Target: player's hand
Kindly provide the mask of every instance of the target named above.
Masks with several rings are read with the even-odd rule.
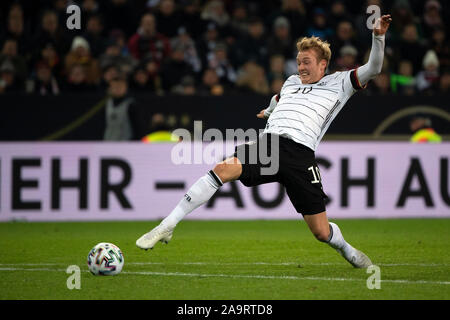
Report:
[[[391,15],[387,14],[389,15],[384,15],[375,22],[375,25],[373,30],[374,34],[378,36],[380,35],[384,35],[387,31],[392,20]]]
[[[261,110],[257,115],[256,114],[257,118],[264,119],[266,118],[264,113],[266,109]]]

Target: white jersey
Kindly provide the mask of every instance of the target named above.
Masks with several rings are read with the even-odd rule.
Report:
[[[385,36],[372,34],[372,47],[368,62],[357,69],[343,72],[338,72],[325,76],[316,83],[312,84],[302,84],[299,75],[293,75],[286,80],[278,97],[273,97],[269,107],[264,111],[265,117],[269,116],[264,132],[277,134],[291,139],[296,142],[304,145],[315,151],[330,124],[349,99],[357,90],[362,89],[367,82],[381,72],[383,62],[385,42]]]
[[[280,93],[278,102],[269,117],[264,132],[271,133],[286,137],[296,142],[306,146],[315,151],[318,145],[332,121],[343,107],[348,100],[356,91],[354,88],[356,76],[354,70],[349,71],[338,72],[325,76],[315,84],[302,84],[300,77],[297,75],[290,76],[285,82]]]

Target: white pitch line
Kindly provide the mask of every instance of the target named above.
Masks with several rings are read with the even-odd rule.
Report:
[[[191,273],[167,272],[151,272],[143,271],[139,272],[133,271],[125,271],[121,274],[138,275],[163,276],[185,277],[214,278],[236,278],[259,279],[297,280],[327,281],[346,281],[359,282],[366,281],[366,279],[348,278],[313,277],[285,276],[252,275],[222,274],[213,274]],[[419,284],[448,285],[450,285],[450,281],[406,280],[397,280],[380,280],[380,282],[385,283]],[[66,269],[35,268],[30,269],[28,268],[20,268],[8,267],[6,268],[0,268],[0,271],[30,271],[34,272],[38,271],[61,272],[65,272]],[[87,270],[83,270],[83,272],[90,272]]]
[[[331,263],[327,262],[319,263],[286,262],[273,263],[269,262],[223,262],[225,263],[217,262],[127,262],[127,265],[196,265],[213,265],[222,266],[257,265],[280,266],[344,266],[349,264],[344,262],[340,263]],[[423,267],[445,267],[450,266],[450,264],[442,264],[432,263],[428,264],[422,263],[376,263],[375,265],[382,267],[395,267],[400,266]],[[63,266],[67,264],[61,263],[0,263],[0,266]]]
[[[268,279],[277,279],[300,280],[332,281],[366,281],[366,279],[346,278],[339,278],[317,277],[309,277],[287,276],[277,276],[255,275],[240,275],[218,274],[210,274],[188,273],[182,273],[148,272],[142,271],[144,272],[122,272],[128,274],[150,275],[171,276],[199,277],[211,277],[234,278],[245,278]],[[407,280],[380,280],[380,282],[387,283],[394,283],[417,284],[431,284],[450,285],[450,281],[433,281],[419,280],[415,281]]]
[[[326,263],[328,262],[320,263],[313,263],[291,262],[282,262],[278,263],[262,262],[258,262],[238,263],[240,262],[235,263],[231,262],[232,263],[223,262],[225,263],[216,262],[218,263],[212,262],[130,262],[127,264],[134,265],[223,265],[227,266],[238,265],[258,265],[281,266],[289,266],[293,265],[298,266],[298,265],[305,266],[344,266],[349,264],[344,262],[340,263]],[[397,263],[399,264],[391,263],[378,263],[377,266],[384,266],[388,267],[403,266],[426,267],[441,267],[450,266],[449,264],[426,264],[404,263]]]
[[[58,263],[2,263],[0,266],[51,266],[64,265],[66,264]]]

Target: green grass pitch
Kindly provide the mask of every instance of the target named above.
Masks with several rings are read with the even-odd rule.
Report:
[[[450,299],[450,219],[400,219],[396,220],[336,220],[348,242],[367,253],[380,268],[381,288],[369,290],[366,284],[369,275],[365,270],[355,269],[328,246],[315,240],[303,221],[184,221],[176,228],[172,241],[167,245],[158,243],[153,250],[143,251],[135,247],[135,240],[158,223],[154,221],[140,222],[31,223],[14,222],[0,224],[0,299],[166,299],[258,300],[273,299],[279,300],[304,299]],[[90,249],[99,242],[112,242],[121,248],[125,257],[124,269],[119,276],[93,276],[88,272],[86,258]],[[68,290],[66,283],[69,274],[65,272],[69,265],[78,265],[81,269],[81,289]]]

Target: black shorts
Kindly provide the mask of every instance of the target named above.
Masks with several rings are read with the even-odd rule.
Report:
[[[237,146],[235,150],[234,157],[238,158],[242,164],[242,173],[239,179],[244,185],[248,187],[274,182],[279,182],[286,188],[286,192],[297,212],[303,215],[311,215],[324,212],[326,195],[323,191],[319,169],[316,162],[314,151],[303,145],[295,142],[293,140],[279,136],[274,136],[279,138],[278,158],[279,162],[278,171],[273,174],[263,174],[261,169],[270,167],[271,165],[267,160],[258,156],[260,149],[264,146],[263,153],[268,149],[268,154],[270,158],[275,156],[276,147],[272,147],[272,134],[264,134],[258,138],[258,140]]]

